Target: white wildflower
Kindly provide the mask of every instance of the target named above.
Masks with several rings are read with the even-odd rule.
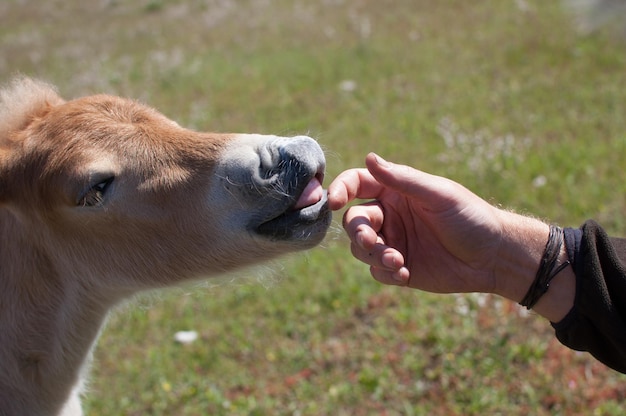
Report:
[[[175,341],[176,341],[182,344],[189,344],[195,341],[198,337],[198,333],[195,331],[179,331],[175,333],[174,337]]]
[[[352,92],[356,90],[357,89],[357,85],[356,81],[348,79],[340,82],[339,87],[340,90],[346,92]]]

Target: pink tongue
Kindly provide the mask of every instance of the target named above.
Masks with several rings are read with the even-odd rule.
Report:
[[[294,206],[295,210],[301,209],[305,207],[313,205],[321,200],[323,196],[323,189],[321,184],[317,178],[313,178],[307,185],[304,190],[302,194]]]

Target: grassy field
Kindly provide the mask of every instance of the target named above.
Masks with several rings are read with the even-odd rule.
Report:
[[[328,180],[347,167],[361,166],[368,151],[460,181],[490,201],[567,226],[577,226],[588,217],[597,219],[614,235],[626,236],[626,41],[610,31],[581,35],[572,18],[556,1],[296,0],[142,0],[138,1],[4,0],[0,5],[0,79],[6,81],[17,71],[55,83],[66,97],[103,92],[138,98],[183,124],[201,130],[314,135],[328,152]],[[340,230],[340,212],[328,238],[320,247],[230,279],[149,295],[121,307],[112,317],[98,344],[85,408],[88,415],[623,415],[626,408],[626,378],[583,355],[558,344],[548,323],[501,298],[481,295],[435,295],[381,286],[370,278],[366,267],[350,258],[348,245]],[[175,331],[196,330],[200,339],[186,346],[173,341]]]

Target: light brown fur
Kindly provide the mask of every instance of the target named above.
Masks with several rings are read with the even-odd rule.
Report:
[[[201,278],[274,257],[289,251],[308,248],[322,240],[331,217],[322,200],[309,210],[294,213],[290,208],[309,180],[316,176],[321,182],[324,166],[323,155],[314,141],[307,138],[286,139],[273,136],[201,133],[186,130],[152,109],[129,99],[100,95],[64,102],[48,84],[19,77],[0,94],[0,415],[81,415],[78,395],[86,361],[108,311],[115,304],[141,290],[169,286],[185,280]],[[292,213],[284,220],[280,219],[283,212]]]

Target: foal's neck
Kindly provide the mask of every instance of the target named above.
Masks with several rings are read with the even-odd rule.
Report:
[[[61,275],[51,258],[29,245],[23,244],[17,239],[1,238],[0,243],[4,264],[0,268],[0,415],[56,415],[79,384],[92,348],[104,321],[108,310],[114,302],[101,295],[96,297],[78,276]]]

